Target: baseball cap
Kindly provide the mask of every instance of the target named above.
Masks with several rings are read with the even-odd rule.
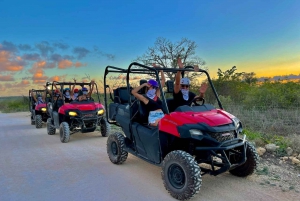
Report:
[[[152,79],[151,78],[148,82],[148,84],[149,84],[154,87],[158,88],[159,87],[158,82]]]
[[[181,78],[180,83],[181,84],[186,85],[190,85],[190,80],[188,78],[184,77],[185,78]]]

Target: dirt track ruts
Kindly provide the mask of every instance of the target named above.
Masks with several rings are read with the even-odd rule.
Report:
[[[100,137],[100,134],[96,132],[88,134],[76,134],[72,135],[69,143],[61,143],[58,134],[51,136],[47,135],[45,127],[38,129],[31,125],[28,112],[21,113],[0,114],[0,201],[7,201],[22,200],[26,201],[39,200],[99,200],[103,201],[126,200],[161,200],[165,201],[170,200],[174,200],[165,189],[160,175],[161,167],[154,166],[130,155],[125,163],[121,165],[114,165],[109,160],[106,151],[106,137]],[[200,192],[191,200],[212,201],[239,201],[243,200],[252,201],[270,201],[299,200],[300,194],[288,192],[283,192],[275,188],[260,185],[251,177],[246,179],[233,176],[227,173],[215,177],[207,175],[202,177],[203,182]]]

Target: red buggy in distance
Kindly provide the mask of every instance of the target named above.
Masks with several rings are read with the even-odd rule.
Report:
[[[107,140],[107,151],[110,161],[115,164],[121,164],[125,162],[129,153],[152,164],[162,167],[161,176],[166,190],[175,198],[181,200],[189,199],[199,192],[202,182],[201,175],[208,174],[216,176],[227,171],[234,175],[241,177],[245,177],[253,173],[258,163],[258,155],[254,146],[246,141],[246,136],[241,137],[243,129],[240,120],[233,115],[224,110],[209,75],[207,71],[201,69],[196,72],[192,66],[188,66],[183,69],[173,68],[153,68],[134,62],[126,69],[110,66],[106,67],[104,76],[105,96],[106,96],[109,87],[106,83],[108,73],[127,74],[126,79],[127,87],[120,87],[114,90],[113,96],[110,92],[110,96],[112,101],[109,105],[109,111],[106,112],[107,121],[120,127],[123,132],[117,132],[110,135]],[[217,106],[206,104],[204,100],[193,99],[188,105],[178,106],[177,109],[173,98],[166,99],[165,94],[160,83],[158,73],[161,69],[164,72],[175,73],[182,70],[182,77],[188,72],[195,73],[199,77],[203,75],[209,84],[213,98]],[[129,83],[132,74],[132,76],[146,74],[154,76],[159,85],[163,110],[165,115],[160,121],[157,127],[149,126],[147,120],[147,115],[144,104],[140,104],[140,101],[131,95],[131,87]],[[173,81],[166,82],[167,89],[166,93],[173,93]],[[138,93],[145,95],[145,91],[142,90]],[[105,97],[105,102],[107,108],[107,98]],[[206,166],[201,165],[201,168],[198,164],[206,164]]]
[[[31,114],[30,116],[31,120],[31,125],[35,125],[37,129],[38,128],[42,128],[43,122],[46,123],[47,119],[48,119],[48,115],[46,107],[46,103],[41,103],[37,104],[37,103],[33,97],[33,94],[36,98],[39,96],[44,96],[44,98],[47,96],[43,95],[46,93],[46,90],[38,90],[32,89],[30,90],[29,91],[29,96],[28,94],[29,100],[29,110]]]
[[[83,133],[94,132],[99,125],[101,134],[104,138],[109,134],[110,126],[104,118],[105,109],[103,105],[101,104],[98,89],[96,82],[95,84],[97,102],[91,97],[85,100],[81,101],[77,99],[69,103],[65,103],[64,97],[60,97],[62,96],[64,87],[69,87],[70,85],[74,85],[74,83],[66,82],[58,82],[54,81],[52,84],[52,92],[54,89],[54,84],[60,88],[61,92],[58,97],[52,96],[51,102],[47,102],[47,108],[49,113],[49,117],[47,121],[47,133],[50,135],[54,135],[57,129],[59,129],[60,138],[61,142],[66,143],[70,140],[70,135],[79,132]],[[85,83],[76,83],[76,86],[81,88],[86,86],[90,87],[92,83]],[[79,90],[80,96],[83,93]]]

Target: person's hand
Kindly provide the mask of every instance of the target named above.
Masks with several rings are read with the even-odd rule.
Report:
[[[145,87],[145,86],[149,87],[151,86],[147,83],[143,83],[142,86]]]
[[[155,68],[162,68],[154,63],[151,65]],[[163,70],[160,70],[160,72],[163,72]]]
[[[177,61],[179,68],[182,69],[184,67],[182,61],[180,57],[179,57]]]
[[[76,79],[74,78],[73,77],[74,83],[76,83]]]
[[[197,72],[199,71],[199,66],[198,65],[194,65],[194,71]]]
[[[199,90],[200,94],[204,94],[206,91],[208,87],[208,84],[206,83],[202,83]]]

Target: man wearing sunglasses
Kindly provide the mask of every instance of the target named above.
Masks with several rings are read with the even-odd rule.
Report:
[[[196,96],[196,94],[190,91],[189,92],[190,85],[190,81],[189,79],[185,77],[180,79],[181,75],[181,71],[178,71],[175,78],[175,83],[173,95],[174,103],[174,109],[175,109],[180,106],[184,105],[188,105],[192,103],[192,101],[196,98],[200,98],[201,100],[204,96],[205,91],[206,92],[208,85],[205,83],[202,84],[199,90],[200,94],[199,96]],[[183,68],[183,64],[180,57],[179,59],[178,57],[178,65],[181,70]]]

